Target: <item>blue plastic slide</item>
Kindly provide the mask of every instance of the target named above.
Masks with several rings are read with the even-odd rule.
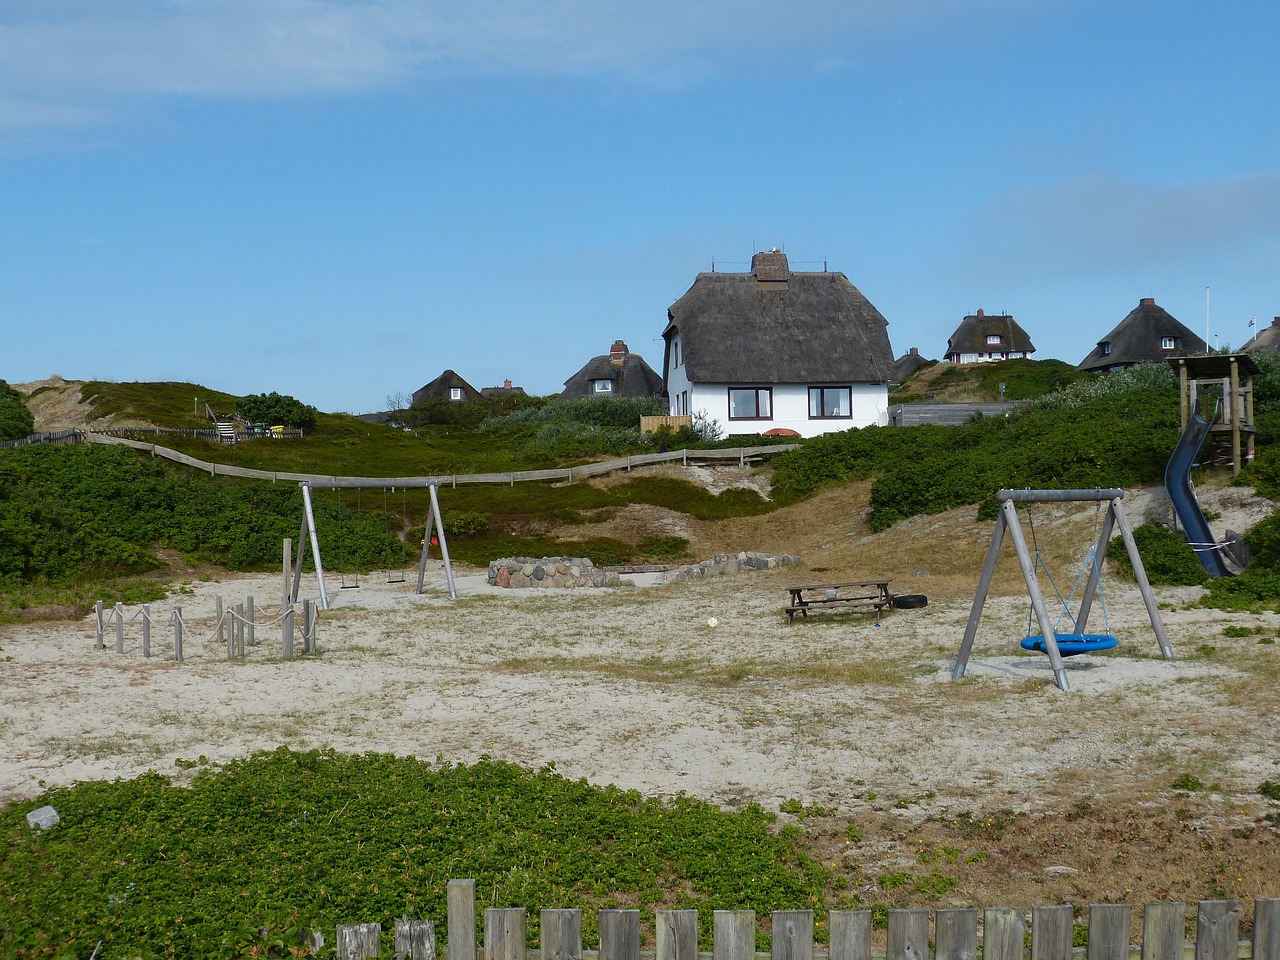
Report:
[[[1174,510],[1188,540],[1192,544],[1203,567],[1213,577],[1233,576],[1234,572],[1225,563],[1221,550],[1209,546],[1216,541],[1197,499],[1191,481],[1191,471],[1201,446],[1217,416],[1216,409],[1213,421],[1206,421],[1200,414],[1197,402],[1192,407],[1187,426],[1167,465],[1165,473],[1165,486]]]

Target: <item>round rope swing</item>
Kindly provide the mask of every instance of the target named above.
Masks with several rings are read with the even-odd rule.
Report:
[[[1054,591],[1062,608],[1054,627],[1054,640],[1062,658],[1112,649],[1118,645],[1118,639],[1110,633],[1105,597],[1102,590],[1101,571],[1098,555],[1098,539],[1101,529],[1101,523],[1069,595],[1064,597],[1038,548],[1031,502],[1026,507],[1032,538],[1036,574],[1043,571]],[[1096,586],[1096,594],[1103,613],[1104,633],[1081,633],[1071,606],[1086,577],[1087,572]],[[1048,648],[1043,634],[1031,634],[1033,611],[1029,603],[1027,634],[1020,642],[1022,649],[1048,654]],[[1059,632],[1064,620],[1070,621],[1071,631]],[[1101,502],[1094,511],[1100,514]]]

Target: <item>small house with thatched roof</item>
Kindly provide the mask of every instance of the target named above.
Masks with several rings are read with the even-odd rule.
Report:
[[[753,255],[750,273],[700,272],[690,289],[669,308],[665,331],[664,378],[672,416],[702,414],[721,423],[729,433],[781,433],[810,436],[888,422],[888,382],[893,378],[894,362],[885,319],[842,272],[792,272],[785,254],[775,250]]]
[[[1260,330],[1243,345],[1240,352],[1245,353],[1263,354],[1280,352],[1280,316],[1276,316],[1270,325]]]
[[[1102,372],[1127,368],[1142,363],[1163,363],[1172,358],[1207,353],[1207,342],[1155,303],[1154,298],[1142,298],[1137,308],[1133,310],[1095,346],[1088,356],[1077,365],[1077,369],[1092,372]]]
[[[908,352],[894,361],[892,373],[892,382],[898,384],[903,383],[920,368],[935,362],[921,355],[917,347],[912,346]]]
[[[1029,359],[1035,348],[1025,330],[1009,315],[987,315],[979,308],[975,314],[964,317],[960,325],[949,339],[945,355],[947,361],[958,364],[1001,361],[1011,359]]]
[[[481,394],[463,378],[451,369],[446,369],[441,375],[412,394],[412,404],[419,404],[434,399],[441,399],[454,402],[475,402],[481,399]]]
[[[619,339],[614,341],[608,354],[594,357],[564,383],[564,389],[557,399],[564,400],[588,397],[662,397],[663,379],[646,363],[641,355],[630,352],[625,342]]]

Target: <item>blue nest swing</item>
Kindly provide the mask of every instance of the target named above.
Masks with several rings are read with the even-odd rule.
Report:
[[[1043,571],[1052,586],[1062,610],[1054,629],[1054,640],[1059,653],[1063,658],[1113,649],[1118,646],[1118,639],[1109,633],[1080,633],[1071,606],[1088,572],[1096,577],[1097,595],[1103,613],[1104,629],[1109,629],[1105,598],[1101,588],[1101,570],[1098,555],[1098,545],[1095,541],[1090,548],[1069,597],[1064,597],[1036,546],[1035,555],[1036,568]],[[1025,636],[1020,642],[1021,649],[1048,654],[1048,645],[1043,633]],[[1057,632],[1065,619],[1074,629],[1070,632]],[[1032,611],[1028,609],[1028,634],[1031,627]],[[1034,540],[1034,521],[1032,527]]]
[[[1118,645],[1117,637],[1107,634],[1055,633],[1056,645],[1061,656],[1066,657],[1106,650],[1114,648]],[[1048,649],[1043,635],[1038,634],[1023,638],[1019,643],[1024,650],[1047,653]]]

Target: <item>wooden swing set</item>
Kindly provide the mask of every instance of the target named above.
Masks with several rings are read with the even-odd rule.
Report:
[[[975,598],[953,671],[953,680],[964,676],[1005,533],[1010,533],[1041,634],[1027,636],[1021,643],[1024,649],[1042,651],[1048,656],[1058,689],[1069,690],[1063,657],[1116,647],[1116,638],[1108,633],[1086,633],[1094,598],[1099,597],[1101,565],[1097,553],[1104,551],[1114,529],[1118,530],[1123,541],[1163,658],[1174,658],[1156,602],[1145,573],[1123,505],[1124,490],[1115,488],[1087,490],[998,490],[1000,508]],[[1017,512],[1018,503],[1091,502],[1108,504],[1088,556],[1069,598],[1065,598],[1049,576],[1064,613],[1054,622],[1038,578],[1044,563],[1037,546],[1034,558],[1028,547]],[[1072,613],[1069,603],[1084,580],[1078,611]],[[1067,618],[1073,629],[1067,633],[1057,630]]]

